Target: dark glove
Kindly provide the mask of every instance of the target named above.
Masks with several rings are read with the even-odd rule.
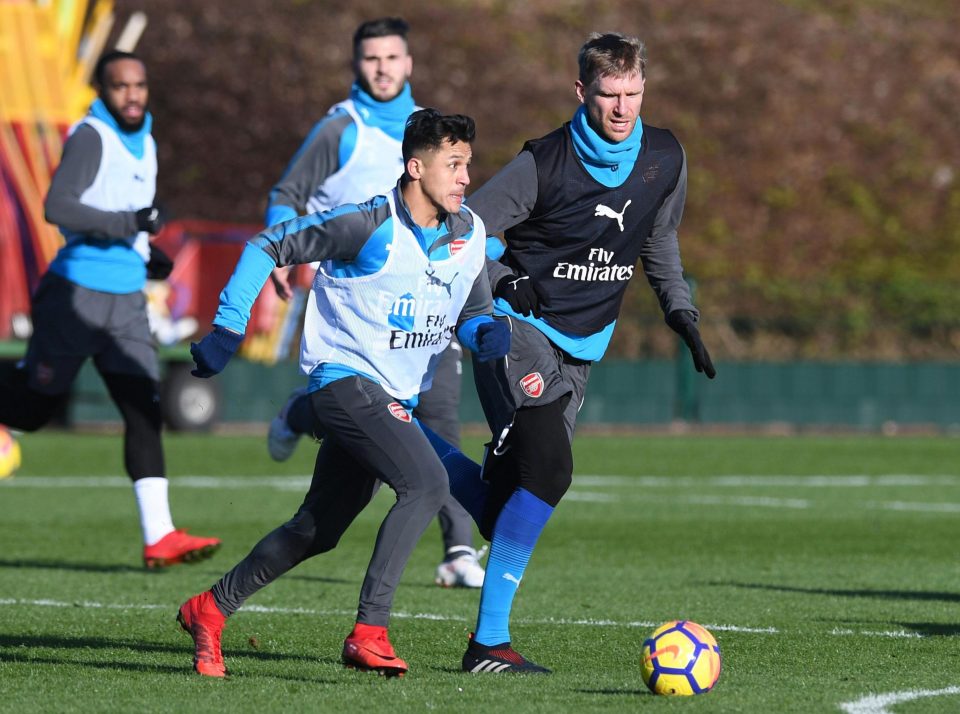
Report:
[[[542,301],[534,286],[531,278],[526,275],[519,276],[511,274],[504,277],[499,280],[493,292],[494,296],[505,299],[510,305],[513,310],[522,315],[531,315],[537,318],[541,317],[540,305]]]
[[[501,320],[495,320],[491,322],[484,322],[478,325],[476,331],[476,338],[478,349],[475,355],[479,361],[484,362],[501,358],[509,353],[511,337],[510,329],[506,322]]]
[[[217,374],[223,370],[242,342],[244,335],[232,331],[220,326],[215,326],[213,331],[205,336],[199,343],[191,343],[190,352],[197,367],[191,373],[194,377],[208,378]]]
[[[143,208],[136,212],[136,221],[138,231],[144,231],[154,235],[160,231],[166,221],[165,213],[160,206],[154,205],[154,206]]]
[[[174,266],[174,262],[166,253],[156,246],[151,244],[150,249],[150,258],[146,265],[147,271],[147,278],[153,280],[165,280],[170,274]]]
[[[684,341],[692,354],[694,366],[697,372],[705,373],[708,378],[714,379],[716,372],[708,352],[702,341],[692,315],[688,310],[674,310],[666,318],[666,322],[670,328],[677,332]]]

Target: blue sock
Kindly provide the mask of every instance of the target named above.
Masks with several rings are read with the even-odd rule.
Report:
[[[468,512],[479,526],[487,498],[488,484],[481,479],[481,467],[463,454],[460,450],[447,442],[420,422],[420,426],[443,463],[448,475],[451,493]]]
[[[503,508],[495,524],[482,592],[475,641],[481,644],[490,646],[510,641],[509,619],[514,597],[538,538],[554,509],[545,502],[524,489],[519,487],[513,494]]]

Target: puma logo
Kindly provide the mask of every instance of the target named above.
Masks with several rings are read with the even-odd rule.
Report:
[[[520,584],[520,580],[510,573],[503,573],[502,578],[514,583],[519,586]]]
[[[627,208],[633,201],[628,199],[622,210],[618,213],[609,207],[603,204],[597,204],[594,215],[596,217],[605,217],[617,220],[620,231],[624,231],[623,217]]]
[[[442,287],[447,291],[448,297],[452,297],[451,287],[452,283],[460,273],[456,273],[448,283],[435,276],[435,271],[433,268],[429,268],[426,272],[426,274],[428,285],[432,285]]]

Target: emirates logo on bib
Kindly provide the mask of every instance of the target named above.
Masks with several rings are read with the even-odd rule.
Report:
[[[412,420],[409,412],[398,402],[393,402],[388,405],[388,409],[393,417],[401,421],[409,424]]]
[[[544,387],[544,382],[540,372],[534,372],[523,377],[520,381],[520,385],[523,392],[527,395],[533,398],[538,398],[542,395]]]
[[[467,242],[465,239],[455,239],[449,243],[449,250],[451,256],[456,255],[458,253],[466,246]]]

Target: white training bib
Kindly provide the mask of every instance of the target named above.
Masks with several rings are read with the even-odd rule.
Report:
[[[357,277],[335,277],[328,262],[321,263],[315,277],[305,319],[301,355],[301,370],[308,375],[321,363],[333,363],[349,367],[376,379],[387,392],[398,399],[409,399],[430,387],[434,366],[449,343],[477,275],[483,270],[485,256],[485,232],[481,219],[473,213],[474,228],[470,238],[446,260],[431,261],[420,246],[415,235],[398,219],[394,192],[388,192],[393,227],[389,255],[378,273]]]
[[[101,139],[102,155],[97,175],[92,183],[80,196],[80,203],[104,211],[135,211],[153,205],[156,189],[157,163],[155,142],[151,135],[145,136],[143,156],[138,159],[124,145],[114,129],[101,120],[91,116],[87,116],[70,129],[71,134],[82,124],[87,124],[97,131]],[[149,261],[149,234],[144,231],[125,238],[143,258],[145,262]],[[67,243],[86,237],[81,233],[64,231]]]
[[[388,194],[403,173],[402,142],[391,137],[379,128],[368,126],[360,117],[351,99],[331,107],[331,113],[339,108],[345,110],[352,118],[356,127],[356,144],[350,158],[338,171],[326,178],[306,204],[307,213],[324,211],[346,203],[360,203],[374,196]]]

